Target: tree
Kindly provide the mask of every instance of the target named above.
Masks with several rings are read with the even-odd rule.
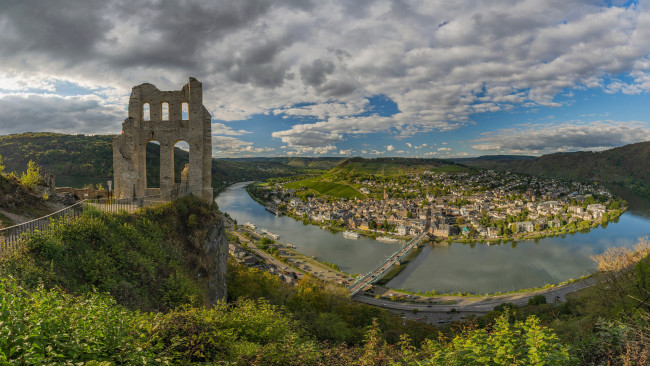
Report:
[[[1,175],[4,171],[5,167],[2,162],[2,157],[0,154],[0,173]]]
[[[33,160],[29,160],[28,165],[27,171],[22,173],[20,179],[22,184],[28,188],[33,189],[36,185],[40,183],[42,179],[39,172],[40,168],[37,165]]]

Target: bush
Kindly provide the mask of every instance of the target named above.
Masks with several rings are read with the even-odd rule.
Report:
[[[546,304],[547,302],[546,297],[542,295],[534,295],[533,297],[528,300],[528,305],[539,305]]]
[[[41,285],[32,292],[26,291],[11,279],[0,279],[0,359],[0,364],[65,364],[75,361],[79,362],[102,361],[118,364],[138,364],[154,362],[153,350],[143,347],[143,340],[148,339],[147,328],[148,316],[129,311],[117,305],[110,296],[93,293],[83,297],[76,297],[65,293],[58,289],[46,290]]]
[[[42,180],[40,175],[39,168],[34,161],[30,160],[28,163],[28,167],[26,171],[22,173],[20,179],[22,184],[28,188],[31,189],[35,188],[37,184],[39,184]]]
[[[117,302],[132,309],[149,310],[168,310],[183,304],[205,304],[206,282],[212,267],[202,248],[210,225],[216,222],[216,213],[207,205],[194,198],[187,198],[178,201],[139,211],[134,214],[109,214],[90,209],[74,221],[60,222],[45,232],[36,231],[25,236],[24,249],[13,257],[0,259],[0,275],[13,275],[25,286],[33,288],[41,281],[49,288],[58,286],[76,294],[83,294],[95,290],[110,293]],[[188,220],[193,214],[196,219]]]

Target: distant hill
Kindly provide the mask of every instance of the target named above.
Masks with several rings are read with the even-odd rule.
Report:
[[[521,160],[525,160],[537,158],[535,156],[517,155],[487,155],[483,156],[466,158],[459,158],[447,159],[459,163],[472,166],[480,166],[482,163],[491,164],[495,161],[500,161],[504,162],[506,161]]]
[[[112,135],[72,135],[53,133],[23,133],[4,136],[0,136],[0,154],[6,167],[5,172],[14,172],[18,174],[26,169],[29,160],[33,160],[49,172],[56,176],[57,186],[69,185],[79,187],[89,183],[93,184],[102,183],[106,186],[106,180],[113,179],[112,160]],[[265,179],[270,177],[292,175],[302,171],[299,167],[271,161],[257,161],[253,162],[213,159],[212,168],[212,186],[219,191],[229,184],[237,181]],[[156,187],[159,183],[159,145],[147,144],[147,182]],[[189,152],[176,148],[174,155],[175,176],[180,178],[180,173],[189,158]]]
[[[330,173],[356,173],[389,176],[403,174],[423,172],[426,171],[454,173],[472,173],[476,171],[475,169],[449,160],[435,159],[409,158],[380,158],[368,159],[359,157],[355,157],[344,161],[330,171]]]
[[[499,170],[506,170],[533,175],[564,178],[576,180],[605,182],[622,184],[643,196],[650,197],[650,141],[623,146],[600,152],[586,152],[556,153],[534,158],[526,157],[522,159],[510,158],[497,159],[488,157],[487,159],[475,158],[463,161],[463,163],[475,167]]]
[[[333,168],[346,159],[341,157],[252,157],[248,158],[225,158],[221,160],[236,162],[247,162],[249,163],[253,162],[274,163],[282,164],[299,168],[328,170]]]

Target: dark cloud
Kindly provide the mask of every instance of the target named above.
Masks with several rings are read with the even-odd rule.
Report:
[[[243,120],[255,114],[296,105],[317,105],[330,102],[356,103],[374,95],[384,95],[398,105],[399,115],[391,119],[338,114],[312,118],[313,125],[277,132],[277,137],[296,146],[330,145],[356,134],[392,131],[420,131],[443,130],[469,122],[473,114],[525,106],[559,106],[554,96],[568,88],[600,88],[607,91],[638,94],[650,91],[650,8],[643,2],[623,8],[605,6],[604,2],[592,0],[562,0],[498,2],[467,0],[453,2],[393,0],[336,1],[270,0],[145,0],[136,2],[129,0],[0,0],[0,89],[0,100],[11,113],[24,112],[27,120],[45,123],[41,130],[56,128],[72,130],[73,120],[83,132],[100,125],[76,115],[62,121],[35,110],[11,108],[2,92],[31,91],[56,92],[51,86],[60,81],[79,87],[86,93],[109,88],[107,99],[123,108],[131,86],[147,81],[164,90],[178,89],[192,75],[203,82],[206,106],[218,120]],[[107,112],[106,99],[93,107],[83,105],[92,99],[62,100],[62,106]],[[54,105],[36,103],[33,108],[55,113]],[[12,126],[19,118],[0,117],[2,127]]]
[[[75,1],[55,2],[46,0],[36,1],[18,1],[0,1],[0,24],[4,24],[0,38],[0,50],[4,55],[29,52],[34,52],[43,54],[70,62],[88,57],[95,53],[95,45],[106,38],[106,34],[111,28],[111,22],[103,17],[104,13],[105,2],[93,0],[79,2]]]
[[[315,87],[319,87],[326,82],[326,77],[334,72],[335,66],[333,62],[327,60],[315,59],[312,63],[308,65],[304,65],[300,67],[300,71],[301,79],[308,85]]]
[[[63,97],[51,95],[27,94],[11,94],[0,97],[0,109],[2,113],[0,120],[0,134],[8,134],[29,131],[33,132],[44,131],[67,133],[84,133],[89,134],[112,133],[119,129],[120,123],[125,119],[125,113],[123,109],[115,106],[104,106],[98,98],[72,97]]]
[[[300,66],[301,79],[306,85],[314,87],[319,94],[329,97],[341,97],[352,93],[358,86],[356,82],[348,75],[344,74],[337,75],[333,78],[327,77],[335,73],[336,66],[333,62],[328,60],[316,59],[310,64]]]

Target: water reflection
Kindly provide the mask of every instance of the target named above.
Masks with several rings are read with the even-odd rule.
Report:
[[[391,287],[422,291],[488,293],[542,286],[547,283],[557,283],[591,273],[596,269],[590,257],[614,246],[632,247],[640,237],[650,236],[650,202],[631,195],[627,192],[616,192],[630,203],[630,210],[613,223],[587,232],[518,242],[506,241],[498,245],[452,243],[448,245],[427,245],[415,259],[398,275],[386,284]],[[365,238],[354,240],[344,239],[340,233],[334,233],[284,217],[275,217],[247,195],[244,182],[229,187],[215,199],[221,210],[228,213],[241,224],[248,221],[279,234],[281,242],[294,244],[300,252],[330,262],[337,263],[345,272],[362,273],[371,270],[399,247],[395,244],[380,242]]]
[[[266,211],[263,206],[252,200],[245,190],[246,183],[239,183],[229,187],[215,199],[220,210],[227,213],[241,224],[252,222],[258,226],[258,230],[265,228],[280,235],[280,242],[294,244],[298,251],[308,256],[312,256],[324,261],[335,263],[344,271],[350,273],[364,273],[370,271],[398,248],[397,244],[384,243],[362,237],[356,240],[345,239],[340,233],[333,233],[329,230],[324,230],[312,225],[307,225],[285,216],[278,217]]]
[[[539,287],[549,283],[557,283],[592,273],[596,270],[596,264],[590,259],[592,255],[601,253],[611,247],[633,247],[640,238],[650,236],[650,202],[625,192],[616,192],[630,203],[630,210],[609,224],[595,229],[553,237],[518,242],[510,241],[508,245],[478,245],[474,247],[456,243],[444,248],[438,246],[425,248],[407,269],[387,283],[389,287],[421,291],[486,293],[501,292],[533,287]]]

